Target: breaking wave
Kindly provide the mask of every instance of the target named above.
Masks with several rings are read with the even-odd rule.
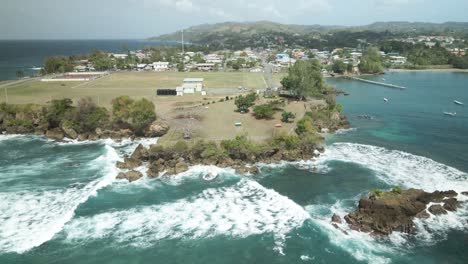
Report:
[[[340,161],[358,164],[374,171],[379,178],[391,186],[400,186],[408,188],[421,188],[426,191],[445,190],[453,190],[460,192],[468,190],[468,174],[425,157],[415,155],[401,151],[394,150],[390,150],[380,147],[350,143],[335,143],[328,147],[325,152],[316,160],[308,163],[312,166],[322,166],[331,161]]]
[[[126,245],[131,241],[130,245],[137,247],[148,247],[163,239],[189,239],[208,238],[216,236],[245,237],[258,234],[271,233],[279,240],[283,239],[285,235],[294,228],[300,226],[309,216],[305,210],[291,200],[270,189],[265,188],[255,181],[243,179],[237,183],[228,187],[206,189],[199,194],[191,197],[164,204],[147,206],[120,211],[103,213],[90,217],[77,217],[65,226],[64,231],[67,241],[74,242],[86,241],[92,239],[111,238],[114,242]],[[277,246],[281,244],[281,240]]]
[[[64,189],[29,191],[3,192],[0,193],[0,232],[0,251],[21,253],[36,247],[53,238],[56,233],[60,232],[65,224],[73,218],[75,211],[79,205],[87,201],[91,195],[95,195],[97,191],[107,186],[112,183],[116,174],[115,167],[115,161],[119,158],[116,152],[111,146],[105,146],[106,150],[105,154],[90,162],[87,166],[94,166],[98,168],[104,168],[104,176],[87,184],[77,184],[68,188]]]

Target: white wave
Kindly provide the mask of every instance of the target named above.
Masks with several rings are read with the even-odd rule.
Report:
[[[346,129],[338,129],[335,133],[335,134],[340,135],[347,134],[351,132],[353,132],[357,130],[356,128],[350,128]]]
[[[313,222],[328,236],[331,243],[343,249],[353,256],[355,259],[369,263],[390,263],[392,260],[384,255],[394,255],[398,253],[396,249],[384,244],[380,243],[377,239],[370,236],[368,234],[352,230],[349,227],[346,223],[338,224],[336,225],[341,229],[338,229],[332,225],[331,220],[332,215],[335,214],[339,215],[342,219],[350,209],[342,205],[343,201],[339,201],[332,205],[325,204],[317,205],[310,205],[306,206],[306,210],[310,213]]]
[[[391,186],[400,186],[408,188],[421,188],[426,191],[445,190],[453,190],[460,192],[468,190],[468,174],[425,157],[419,156],[404,152],[395,150],[390,150],[380,147],[350,143],[335,143],[328,147],[325,152],[315,161],[310,162],[311,166],[325,165],[332,160],[354,163],[370,169],[376,172],[376,176]]]
[[[23,135],[15,134],[0,134],[0,141],[8,140],[11,139],[20,137]]]
[[[90,196],[96,195],[97,191],[112,183],[116,175],[115,162],[118,158],[117,154],[113,148],[106,146],[106,153],[89,164],[90,166],[105,167],[105,176],[91,182],[82,188],[76,187],[72,187],[65,189],[39,191],[5,192],[0,193],[0,236],[0,251],[21,253],[36,247],[53,238],[56,233],[60,232],[65,224],[71,220],[77,207],[88,200]]]
[[[303,208],[287,198],[272,190],[267,189],[254,181],[243,179],[236,184],[228,187],[207,189],[195,196],[164,204],[148,206],[113,212],[108,212],[89,217],[83,217],[77,218],[68,223],[64,229],[67,241],[74,243],[92,239],[109,238],[117,243],[128,244],[137,247],[148,247],[163,239],[190,239],[207,238],[217,236],[244,237],[260,234],[270,233],[279,239],[294,228],[300,226],[309,216]]]

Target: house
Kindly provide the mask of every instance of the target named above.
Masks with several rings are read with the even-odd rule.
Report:
[[[186,88],[189,89],[193,88],[195,92],[200,92],[203,90],[204,84],[203,86],[204,79],[202,78],[188,78],[184,79],[183,83],[184,93]]]
[[[407,62],[407,58],[402,56],[389,56],[390,60],[393,65],[402,65],[406,63]]]
[[[169,68],[169,62],[163,62],[157,61],[159,62],[153,62],[153,68],[156,72],[160,72],[167,71]]]
[[[110,55],[117,59],[126,59],[128,56],[128,54],[112,54]]]
[[[215,64],[216,63],[198,63],[195,65],[198,70],[203,71],[210,71],[214,70]]]
[[[177,96],[182,96],[185,94],[194,94],[197,92],[201,92],[203,95],[203,85],[204,79],[202,78],[187,78],[183,80],[183,85],[179,87],[176,87],[176,92]]]
[[[136,67],[138,71],[141,71],[146,69],[148,65],[146,64],[137,64]]]
[[[264,71],[263,67],[253,67],[248,70],[252,73],[260,73]]]

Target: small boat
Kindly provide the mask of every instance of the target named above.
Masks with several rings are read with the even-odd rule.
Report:
[[[444,112],[444,115],[451,116],[453,117],[456,116],[456,112]]]
[[[386,102],[390,101],[386,98],[382,99]]]
[[[459,101],[455,100],[454,99],[454,103],[458,105],[463,105],[465,104]]]
[[[39,71],[43,69],[42,67],[36,67],[34,66],[30,69],[37,71]]]
[[[203,175],[203,179],[206,181],[211,181],[217,178],[218,174],[216,173],[210,172],[210,173]]]

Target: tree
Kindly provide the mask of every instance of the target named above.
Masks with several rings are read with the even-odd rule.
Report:
[[[288,112],[284,111],[282,113],[282,117],[281,121],[286,123],[290,122],[289,119],[294,119],[295,117],[295,116],[292,112]]]
[[[47,122],[48,122],[48,127],[51,128],[59,127],[66,114],[72,109],[73,109],[72,103],[73,103],[71,99],[67,98],[63,99],[55,99],[50,102],[46,109],[46,113],[45,117]]]
[[[74,111],[70,113],[70,116],[65,118],[68,122],[68,126],[74,129],[79,133],[91,132],[95,131],[98,127],[102,128],[107,126],[109,123],[109,114],[106,108],[102,107],[98,107],[89,97],[87,98],[83,98],[78,101],[77,106]]]
[[[16,77],[19,78],[23,78],[24,76],[24,72],[22,71],[16,71]]]
[[[347,64],[346,64],[341,60],[335,60],[332,66],[332,71],[335,73],[342,74],[346,72],[347,70]]]
[[[273,116],[275,112],[271,104],[265,104],[261,105],[258,105],[253,108],[254,113],[256,118],[261,119],[271,119]]]
[[[185,69],[184,65],[182,64],[184,63],[178,63],[177,65],[177,69],[179,72],[183,72]]]
[[[383,72],[383,68],[381,56],[379,50],[375,47],[368,47],[361,58],[361,60],[358,67],[362,73],[369,73],[373,74],[377,73],[381,73]]]
[[[112,109],[112,113],[116,121],[126,121],[130,118],[130,114],[131,106],[134,102],[135,101],[128,96],[121,96],[116,98],[115,98],[111,101]]]
[[[108,70],[114,67],[114,63],[113,59],[109,57],[106,53],[102,52],[103,51],[93,50],[90,55],[90,59],[93,63],[94,68],[99,71]]]
[[[68,72],[73,70],[73,65],[69,60],[68,58],[61,56],[55,56],[53,57],[46,57],[44,61],[44,73],[48,74],[55,73],[61,73]]]
[[[144,98],[143,99],[136,101],[131,104],[129,115],[131,122],[132,127],[133,127],[136,134],[140,136],[144,134],[144,130],[156,119],[156,115],[154,111],[155,107],[153,103],[148,100]]]
[[[289,68],[289,73],[281,82],[284,88],[290,92],[290,94],[298,98],[304,98],[307,96],[315,96],[319,97],[323,96],[323,93],[327,90],[327,86],[323,80],[321,72],[321,66],[319,61],[315,59],[307,61],[297,61],[293,66]]]
[[[255,100],[256,102],[257,97],[255,93],[252,93],[246,96],[241,95],[235,99],[235,104],[237,107],[238,108],[237,111],[242,112],[248,112],[248,108],[249,108],[254,105]]]

